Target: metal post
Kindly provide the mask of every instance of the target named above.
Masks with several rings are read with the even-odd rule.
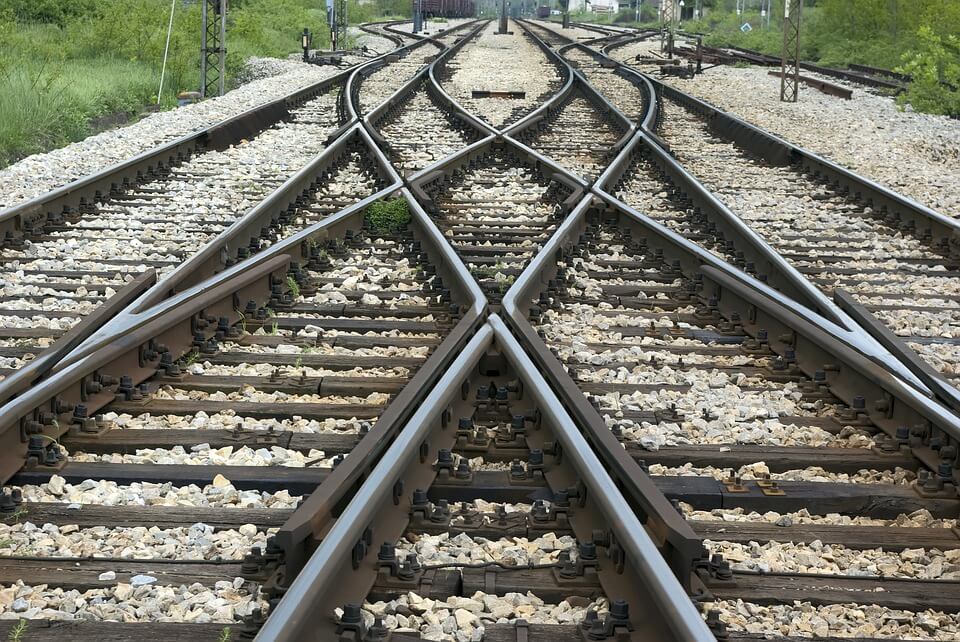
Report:
[[[341,50],[347,47],[347,27],[348,23],[347,8],[347,0],[336,0],[336,9],[335,13],[336,23],[336,41],[337,45],[336,50]]]
[[[303,51],[303,62],[309,62],[310,58],[309,54],[312,41],[312,35],[308,28],[304,27],[301,39],[301,44]]]
[[[702,49],[703,43],[703,39],[702,35],[697,37],[696,54],[696,67],[695,74],[702,74],[702,68],[703,54]]]
[[[563,5],[562,22],[562,28],[567,30],[570,26],[569,4],[569,0],[563,0],[562,5]]]
[[[506,34],[508,30],[507,9],[507,0],[501,0],[501,9],[500,13],[498,34]]]
[[[678,18],[677,12],[678,8],[677,0],[662,0],[661,5],[661,19],[662,23],[661,38],[661,51],[666,51],[670,59],[672,57],[674,47],[675,31],[676,25]]]
[[[204,0],[202,4],[201,56],[200,91],[201,97],[206,97],[212,95],[223,95],[225,86],[226,26],[227,0]]]
[[[802,0],[784,0],[783,47],[781,78],[781,90],[780,101],[785,102],[797,102],[800,70],[800,29]]]

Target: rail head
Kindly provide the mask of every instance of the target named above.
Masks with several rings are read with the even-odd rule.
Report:
[[[407,423],[329,529],[302,570],[281,599],[256,639],[283,642],[302,639],[308,631],[333,630],[330,612],[346,598],[356,601],[376,578],[377,563],[367,555],[354,556],[354,547],[368,528],[374,532],[374,541],[389,546],[393,535],[405,532],[406,524],[390,522],[410,520],[412,489],[429,488],[439,474],[433,465],[445,443],[453,443],[455,435],[443,426],[475,403],[469,390],[491,372],[517,377],[524,385],[514,394],[524,408],[540,408],[540,432],[549,430],[565,453],[562,465],[559,458],[544,476],[563,475],[551,468],[555,466],[577,471],[584,486],[582,519],[573,526],[578,538],[589,538],[592,533],[586,520],[603,514],[614,539],[626,551],[624,572],[608,588],[612,597],[623,591],[635,598],[632,622],[639,631],[657,631],[657,639],[714,640],[699,611],[667,567],[654,544],[594,454],[505,325],[495,315],[480,328]],[[614,574],[600,572],[600,583],[614,579]]]

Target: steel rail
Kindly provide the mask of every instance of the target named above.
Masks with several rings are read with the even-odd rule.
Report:
[[[540,121],[547,120],[553,111],[560,112],[565,108],[564,101],[577,91],[581,92],[593,105],[599,114],[603,117],[608,117],[620,125],[625,132],[610,148],[612,152],[619,152],[633,136],[638,126],[597,91],[579,71],[571,68],[573,80],[565,94],[557,94],[551,98],[551,105],[534,119],[526,119],[504,129],[503,135],[516,139],[517,136],[537,125]],[[587,182],[592,182],[592,179],[582,178]]]
[[[71,353],[88,337],[102,327],[156,283],[156,272],[151,268],[119,289],[116,294],[60,337],[49,347],[43,350],[36,358],[3,379],[0,383],[0,404],[38,384],[42,378]]]
[[[527,310],[520,308],[524,303],[536,300],[555,276],[557,259],[577,245],[586,227],[586,213],[595,206],[595,197],[588,193],[565,219],[504,296],[502,306],[504,316],[517,335],[521,336],[541,371],[548,374],[556,392],[563,400],[572,416],[579,422],[593,447],[601,454],[605,467],[631,502],[634,511],[643,516],[645,525],[657,536],[664,557],[668,559],[673,573],[689,592],[694,592],[692,572],[695,561],[706,556],[700,540],[685,521],[625,450],[559,363],[553,357],[527,320]]]
[[[119,373],[129,375],[136,385],[155,373],[157,356],[150,360],[142,358],[142,346],[163,331],[162,342],[176,354],[190,346],[196,331],[193,322],[197,316],[228,319],[230,324],[240,322],[237,306],[248,300],[258,300],[262,306],[270,297],[273,284],[283,279],[292,260],[303,261],[311,241],[341,235],[348,229],[359,229],[363,221],[364,210],[373,201],[397,192],[410,202],[414,225],[434,266],[457,301],[468,302],[467,315],[479,319],[486,302],[478,286],[451,248],[409,192],[395,184],[328,218],[284,239],[261,253],[138,313],[127,312],[80,349],[76,349],[53,368],[51,376],[0,408],[0,438],[6,446],[0,456],[0,470],[6,478],[22,465],[26,444],[21,442],[23,425],[36,415],[37,410],[55,406],[55,398],[74,403],[84,402],[92,414],[101,406],[113,400],[114,383],[93,396],[82,392],[91,373],[133,351],[119,368]],[[58,438],[69,422],[40,426],[42,433]],[[190,331],[172,327],[181,322],[190,322]],[[203,332],[212,335],[216,323]]]
[[[346,80],[355,71],[352,67],[319,82],[196,131],[76,180],[49,192],[0,211],[0,238],[8,237],[8,231],[20,234],[46,221],[49,216],[56,216],[64,209],[75,209],[82,203],[96,201],[96,193],[106,194],[126,181],[135,181],[138,175],[158,167],[174,164],[197,149],[223,149],[243,138],[249,137],[288,117],[292,108],[305,102],[330,87]]]
[[[903,362],[890,353],[884,345],[793,268],[751,228],[733,213],[666,151],[653,130],[656,117],[646,122],[635,138],[626,147],[632,151],[642,144],[655,155],[658,163],[681,184],[705,212],[714,214],[720,224],[743,240],[756,254],[783,275],[795,296],[799,293],[801,302],[807,301],[806,306],[821,315],[824,321],[841,325],[847,332],[848,341],[925,394],[934,394],[924,381],[923,373],[916,370],[911,361]],[[767,159],[780,159],[779,164],[789,163],[789,153],[776,149],[776,145],[790,145],[736,118],[748,130],[752,141],[762,140]],[[597,182],[594,191],[602,197],[618,200],[604,190],[629,166],[629,156],[622,154],[609,166],[603,183]],[[648,100],[654,101],[657,85],[661,91],[668,87],[635,70],[633,71],[645,79],[648,87],[653,87],[655,92]],[[598,57],[606,58],[621,68],[630,68],[597,52],[583,47]],[[703,110],[718,111],[701,101],[697,101]],[[565,45],[562,50],[574,45]]]
[[[393,33],[388,33],[386,29],[380,30],[373,28],[378,25],[392,25],[397,23],[399,21],[384,21],[386,22],[367,23],[359,25],[360,30],[375,36],[389,40],[397,47],[403,46],[403,38]]]
[[[539,402],[539,408],[553,423],[564,448],[563,453],[574,460],[579,473],[589,492],[601,505],[605,514],[612,517],[611,524],[619,543],[623,545],[632,564],[636,565],[640,578],[658,610],[665,618],[677,641],[715,640],[700,614],[664,559],[617,485],[578,428],[524,349],[499,316],[493,314],[489,319],[499,345],[513,361],[515,366],[532,385],[529,391]]]
[[[369,524],[374,521],[379,506],[390,497],[403,470],[419,456],[420,449],[450,402],[463,394],[462,383],[468,370],[495,345],[501,349],[521,378],[529,384],[524,388],[533,396],[545,418],[555,427],[565,455],[574,461],[590,497],[596,501],[608,517],[618,543],[625,549],[630,566],[638,573],[643,586],[677,640],[714,640],[703,619],[680,585],[673,578],[652,542],[613,482],[524,352],[500,319],[494,315],[478,331],[414,414],[324,537],[298,577],[293,582],[255,639],[276,641],[297,640],[309,635],[318,615],[317,607],[328,609],[338,601],[330,595],[343,580],[345,565],[350,564],[353,548]]]
[[[429,167],[409,179],[410,191],[422,203],[433,203],[425,189],[427,185],[444,180],[456,170],[467,165],[471,162],[492,152],[495,146],[513,148],[519,155],[526,157],[529,163],[536,170],[542,171],[544,175],[565,185],[574,194],[563,202],[567,208],[572,208],[588,187],[585,181],[567,170],[551,159],[509,137],[490,136],[464,148]]]
[[[871,203],[875,210],[888,210],[890,215],[899,217],[905,226],[912,223],[913,229],[912,233],[919,237],[928,229],[935,246],[939,246],[953,258],[960,256],[960,221],[946,216],[797,145],[783,139],[658,80],[650,78],[651,82],[659,92],[687,106],[706,117],[711,127],[743,147],[772,163],[784,165],[797,163],[805,170],[835,182],[866,201]]]
[[[899,203],[894,215],[898,217],[909,210],[913,226],[912,233],[916,235],[916,221],[927,222],[932,226],[926,229],[935,240],[934,230],[940,230],[940,246],[951,256],[960,256],[960,222],[943,216],[892,192],[856,174],[754,126],[738,118],[656,80],[650,79],[655,88],[706,115],[711,126],[740,145],[774,164],[789,165],[799,161],[806,170],[829,177],[833,176],[837,184],[843,184],[856,195],[870,202],[875,209],[885,210],[884,202]],[[880,342],[831,300],[829,305],[851,330],[859,333],[859,341],[865,352],[879,359],[893,372],[926,393],[932,392],[924,382],[924,373],[916,368],[915,360],[901,361],[887,351]],[[744,233],[757,237],[752,243],[756,249],[767,244],[743,223]],[[654,139],[647,144],[653,149],[661,146]],[[878,348],[887,354],[881,357],[877,353]],[[652,140],[656,135],[645,131]],[[691,176],[687,180],[700,184]],[[770,248],[771,257],[777,254]],[[664,152],[660,157],[669,158]]]
[[[406,57],[415,49],[423,46],[432,39],[420,39],[392,51],[381,55],[355,68],[347,81],[344,91],[347,99],[346,104],[351,121],[358,121],[362,119],[359,113],[359,105],[356,101],[359,93],[359,87],[365,77],[385,66],[391,64],[389,58],[396,56]]]
[[[341,581],[342,565],[349,564],[354,546],[373,517],[382,497],[391,492],[395,484],[398,464],[416,456],[423,436],[428,431],[430,423],[454,395],[459,395],[463,370],[484,352],[492,340],[493,329],[486,325],[478,330],[457,356],[386,451],[324,537],[254,639],[263,642],[309,639],[318,604],[330,609],[333,605],[324,595]]]
[[[656,122],[657,112],[657,107],[656,95],[652,83],[642,74],[628,67],[623,66],[606,56],[599,53],[585,43],[577,42],[572,42],[558,48],[557,51],[561,56],[565,50],[576,48],[598,59],[616,74],[636,85],[641,92],[645,92],[645,99],[647,103],[647,108],[643,118],[639,124],[639,128],[652,128]]]
[[[629,227],[640,229],[652,248],[659,247],[680,261],[683,274],[701,273],[717,287],[716,296],[720,308],[729,314],[736,312],[745,328],[766,329],[770,337],[793,336],[794,343],[782,341],[775,351],[782,355],[789,349],[795,350],[800,367],[810,377],[818,370],[826,370],[831,392],[851,406],[857,396],[871,398],[867,391],[878,390],[874,400],[884,400],[884,392],[893,402],[866,406],[864,411],[879,428],[892,437],[901,426],[932,426],[919,433],[929,445],[937,432],[955,442],[960,441],[960,417],[890,370],[887,361],[894,357],[871,337],[871,346],[862,342],[863,331],[851,332],[831,323],[777,291],[724,262],[681,236],[599,190],[592,193],[620,215]],[[502,300],[503,311],[512,320],[526,320],[525,305],[537,299],[555,273],[554,260],[564,249],[575,246],[584,227],[587,203],[581,203],[518,278]],[[941,459],[930,445],[915,447],[916,456],[929,468],[937,470]],[[781,340],[770,339],[771,347]]]
[[[376,141],[379,148],[389,147],[388,143],[379,132],[377,126],[389,110],[399,105],[422,84],[430,92],[436,95],[436,87],[427,80],[431,70],[441,59],[450,55],[454,49],[445,45],[443,49],[434,60],[422,68],[379,105],[367,113],[361,120],[362,125],[372,139]],[[465,122],[467,126],[473,128],[479,137],[483,137],[489,129],[473,119],[463,118],[453,107],[448,107],[453,115]],[[477,34],[484,28],[486,24],[480,24],[471,31],[466,38],[470,38]],[[440,104],[444,104],[444,98],[437,96]],[[465,23],[465,26],[473,23]]]
[[[767,275],[771,285],[832,322],[849,330],[855,328],[855,323],[844,314],[829,297],[802,275],[755,231],[733,212],[671,155],[650,138],[648,132],[643,132],[628,143],[624,155],[611,165],[603,183],[598,182],[598,189],[611,196],[617,183],[629,169],[635,155],[642,149],[652,154],[654,161],[691,200],[693,205],[712,220],[727,238],[739,238],[744,245],[738,249],[745,252],[746,259],[756,264],[757,272]]]
[[[454,360],[483,321],[487,305],[483,292],[442,234],[407,188],[399,191],[409,205],[418,234],[427,247],[431,263],[443,277],[444,285],[455,293],[457,300],[467,303],[461,319],[437,349],[421,367],[378,419],[373,428],[353,449],[345,462],[337,467],[318,489],[302,502],[295,512],[278,530],[275,540],[284,552],[284,576],[288,581],[298,574],[309,556],[309,545],[316,539],[321,539],[335,513],[335,509],[343,504],[346,494],[365,478],[381,459],[396,433],[444,372],[449,370]]]
[[[292,108],[302,104],[326,89],[352,77],[356,67],[363,67],[363,62],[331,77],[187,135],[82,178],[28,201],[0,211],[0,238],[7,234],[8,226],[12,225],[11,238],[20,235],[56,215],[56,209],[74,209],[155,168],[174,164],[197,149],[223,149],[243,138],[258,134],[277,122],[288,118]],[[288,206],[282,202],[294,187],[304,188],[304,180],[333,158],[338,139],[348,137],[357,121],[351,120],[328,137],[328,148],[255,207],[193,255],[160,285],[155,285],[134,307],[140,311],[166,296],[165,288],[192,279],[195,283],[230,264],[230,242],[250,232],[258,222],[272,217],[272,213]],[[6,400],[46,375],[56,362],[72,350],[97,339],[93,335],[115,321],[110,316],[97,313],[98,323],[82,323],[66,340],[58,342],[49,353],[43,351],[21,375],[12,375],[0,384],[0,401]],[[390,163],[381,164],[381,171],[396,178]],[[119,315],[125,306],[111,305],[103,308]],[[132,299],[118,298],[130,305]]]
[[[392,167],[358,125],[354,124],[351,128],[273,192],[189,258],[147,292],[128,309],[121,311],[101,328],[90,335],[69,358],[73,359],[122,329],[140,314],[182,291],[189,290],[210,277],[223,272],[237,263],[237,251],[248,245],[251,239],[258,238],[262,228],[272,222],[277,214],[296,204],[316,181],[318,176],[343,152],[343,148],[355,137],[365,146],[387,180],[389,186],[363,199],[354,206],[346,208],[343,212],[353,211],[356,207],[365,206],[398,188],[401,182]]]
[[[458,113],[475,127],[491,134],[497,134],[499,131],[467,110],[457,101],[444,90],[437,77],[438,67],[442,69],[459,50],[468,44],[470,40],[479,36],[490,21],[486,20],[476,30],[450,47],[430,65],[428,72],[431,84],[443,103]]]
[[[572,90],[574,79],[573,71],[569,63],[560,56],[537,36],[524,27],[521,21],[515,21],[524,31],[524,35],[532,39],[537,46],[543,50],[547,57],[560,71],[563,78],[563,86],[538,107],[517,121],[498,130],[500,134],[505,134],[510,130],[515,130],[539,119]]]

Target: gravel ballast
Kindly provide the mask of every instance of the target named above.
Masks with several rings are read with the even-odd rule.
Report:
[[[901,110],[892,98],[878,95],[859,85],[846,85],[853,90],[852,100],[843,100],[802,84],[798,103],[779,102],[780,80],[768,74],[768,68],[718,66],[690,80],[658,77],[663,81],[712,104],[770,132],[880,183],[947,216],[960,217],[960,122],[946,117]],[[650,67],[640,67],[632,58],[659,46],[653,41],[615,48],[611,52],[612,57],[650,72]],[[824,78],[835,84],[838,79]]]
[[[31,156],[0,171],[0,208],[10,207],[123,161],[158,146],[230,118],[259,105],[281,98],[297,90],[319,82],[342,71],[339,67],[311,65],[292,60],[252,59],[250,73],[255,77],[261,74],[273,74],[245,84],[221,97],[150,115],[126,127],[106,131],[60,149]]]

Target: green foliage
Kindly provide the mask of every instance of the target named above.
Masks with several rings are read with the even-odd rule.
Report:
[[[366,212],[366,219],[373,231],[378,234],[388,234],[403,229],[409,223],[411,216],[407,202],[402,197],[383,201],[379,201],[370,205]]]
[[[221,631],[220,635],[217,642],[231,642],[232,636],[231,627],[224,627]]]
[[[26,619],[20,619],[14,627],[8,632],[8,642],[22,642],[28,627],[28,623]]]
[[[901,104],[911,104],[916,110],[941,114],[960,114],[956,88],[960,83],[960,47],[957,36],[960,32],[960,2],[940,0],[804,0],[801,43],[801,58],[826,66],[843,67],[855,63],[890,69],[898,69],[913,76],[914,81],[907,92],[900,96]],[[712,46],[735,45],[779,56],[782,49],[782,3],[775,2],[770,29],[760,28],[760,15],[754,11],[738,16],[734,13],[734,0],[716,0],[704,19],[683,24],[686,30],[706,33],[705,44]],[[745,34],[738,29],[743,22],[750,22],[754,30]]]
[[[119,112],[134,113],[143,105],[153,99],[156,92],[149,65],[123,60],[97,59],[80,59],[60,62],[41,60],[0,68],[0,126],[0,165],[7,164],[25,155],[64,145],[89,133],[88,119],[99,115]]]
[[[916,47],[903,55],[904,64],[897,71],[911,75],[913,81],[906,92],[897,98],[901,104],[909,103],[916,110],[935,114],[956,115],[960,114],[960,56],[960,37],[953,35],[938,35],[930,27],[921,27],[918,34]]]
[[[286,282],[292,297],[296,299],[300,297],[301,292],[299,284],[293,276],[287,276]]]
[[[146,105],[156,104],[170,8],[169,0],[0,0],[0,167],[29,154],[60,146],[92,133],[91,119],[121,113],[136,117]],[[314,0],[232,0],[228,17],[228,83],[234,80],[250,56],[283,56],[299,51],[299,34],[305,26],[314,32],[314,47],[330,46],[324,8]],[[161,105],[174,107],[177,93],[199,87],[200,3],[176,3]]]
[[[18,22],[34,22],[54,24],[64,26],[68,20],[87,14],[95,10],[98,0],[72,0],[68,2],[61,0],[5,0],[6,7]]]

